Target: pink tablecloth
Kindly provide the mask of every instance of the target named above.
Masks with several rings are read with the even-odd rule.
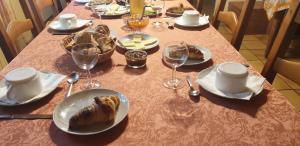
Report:
[[[268,83],[264,83],[264,89],[261,94],[250,101],[230,100],[215,96],[199,87],[202,94],[200,99],[190,98],[187,94],[188,88],[186,84],[181,90],[173,91],[162,87],[162,80],[171,76],[171,70],[162,63],[161,56],[164,45],[168,41],[182,40],[209,48],[212,53],[212,61],[202,65],[191,67],[179,68],[177,76],[183,78],[188,74],[195,80],[199,71],[209,66],[227,61],[234,61],[242,63],[247,63],[233,47],[211,26],[205,29],[187,30],[178,29],[172,30],[166,29],[160,32],[154,31],[150,25],[143,31],[160,38],[160,47],[147,57],[147,68],[136,70],[123,67],[126,63],[123,55],[117,51],[112,55],[112,60],[93,69],[93,78],[98,80],[102,83],[103,87],[121,92],[128,98],[130,105],[129,114],[118,126],[101,134],[90,136],[77,136],[67,134],[59,130],[51,120],[0,120],[0,145],[60,145],[64,146],[91,145],[217,145],[300,145],[300,115],[285,98]],[[48,71],[68,74],[74,70],[79,70],[73,62],[71,57],[59,46],[63,36],[49,34],[46,29],[37,36],[8,66],[1,71],[2,76],[12,69],[23,66],[30,66],[42,71]],[[64,80],[57,89],[43,100],[27,105],[9,108],[0,107],[0,113],[51,113],[57,104],[61,102],[67,89],[67,84]],[[82,6],[76,6],[71,3],[62,13],[76,13],[79,18],[90,19],[91,12]],[[120,36],[125,35],[126,31],[122,30],[123,23],[122,19],[108,19],[95,22],[106,24]],[[75,86],[73,92],[80,91],[79,86],[85,80],[81,79]],[[167,1],[167,6],[178,5],[178,1]],[[250,72],[260,75],[251,66]],[[181,0],[180,1],[187,5],[187,1]]]

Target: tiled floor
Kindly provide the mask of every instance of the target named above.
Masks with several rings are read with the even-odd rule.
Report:
[[[256,70],[261,71],[264,65],[265,61],[264,53],[266,48],[267,36],[265,35],[246,35],[244,38],[240,51],[241,55],[247,59],[248,61]],[[292,81],[280,75],[277,75],[272,85],[283,94],[298,111],[300,111],[300,85],[299,85]],[[231,33],[228,28],[227,29],[224,25],[220,25],[219,32],[228,40],[232,39],[231,38]]]

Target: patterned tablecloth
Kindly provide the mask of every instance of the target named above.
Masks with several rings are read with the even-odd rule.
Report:
[[[289,7],[290,3],[290,0],[265,0],[264,4],[264,8],[266,11],[268,18],[271,19],[275,12],[284,10],[289,8],[290,6]],[[295,21],[299,23],[300,21],[300,11],[299,11]]]
[[[170,41],[182,40],[209,48],[212,53],[212,61],[199,66],[179,68],[177,76],[183,78],[188,74],[195,80],[199,72],[209,66],[228,61],[247,63],[245,59],[234,49],[230,43],[211,26],[204,29],[186,30],[176,28],[172,30],[154,31],[149,24],[143,31],[159,38],[161,47],[154,49],[148,57],[146,68],[137,70],[125,67],[126,61],[121,51],[115,51],[110,61],[97,66],[92,70],[93,78],[98,80],[102,83],[103,87],[121,92],[128,98],[130,105],[129,114],[119,125],[106,132],[91,136],[78,136],[67,134],[59,130],[51,120],[0,120],[0,145],[10,146],[19,145],[60,145],[64,146],[97,145],[224,145],[300,145],[300,115],[292,105],[288,103],[288,100],[277,91],[268,83],[264,83],[264,89],[261,94],[250,101],[230,100],[215,96],[199,87],[202,94],[200,98],[191,98],[187,95],[188,89],[187,85],[176,91],[169,90],[162,86],[163,79],[171,76],[171,69],[162,63],[161,55],[164,44]],[[3,76],[12,69],[23,66],[30,66],[42,71],[48,71],[69,74],[74,70],[80,71],[73,62],[71,57],[60,47],[60,42],[65,36],[51,34],[45,29],[5,68],[0,73]],[[53,110],[63,99],[67,89],[67,84],[65,80],[55,91],[42,100],[28,105],[8,108],[0,107],[0,114],[9,113],[39,113],[50,114]],[[106,24],[120,36],[129,33],[122,29],[124,25],[122,19],[104,19],[100,21],[95,19],[96,24],[102,23]],[[92,13],[83,6],[74,5],[72,3],[61,13],[76,13],[78,18],[89,19]],[[188,5],[184,0],[166,1],[166,7],[174,6],[181,2]],[[80,91],[79,86],[83,83],[84,78],[74,85],[74,92]],[[250,72],[259,75],[250,65]]]

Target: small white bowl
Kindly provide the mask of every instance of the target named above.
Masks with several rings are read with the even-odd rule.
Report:
[[[187,25],[197,25],[199,24],[199,20],[200,14],[198,11],[194,10],[188,10],[184,11],[184,12],[182,16],[183,23]]]
[[[246,84],[248,75],[248,71],[246,67],[243,65],[239,63],[229,62],[225,63],[223,63],[218,66],[217,68],[216,75],[216,79],[215,84],[218,89],[225,92],[233,93],[237,93],[242,92],[246,90]]]
[[[5,77],[5,79],[8,85],[8,89],[7,94],[8,98],[14,99],[19,102],[22,102],[28,100],[37,95],[42,91],[42,86],[39,74],[34,68],[26,67],[22,68],[18,68],[9,72]]]

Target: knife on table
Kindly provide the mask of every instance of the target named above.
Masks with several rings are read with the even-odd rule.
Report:
[[[32,119],[30,120],[39,119],[52,119],[52,115],[50,114],[6,114],[4,115],[0,115],[0,119]]]

